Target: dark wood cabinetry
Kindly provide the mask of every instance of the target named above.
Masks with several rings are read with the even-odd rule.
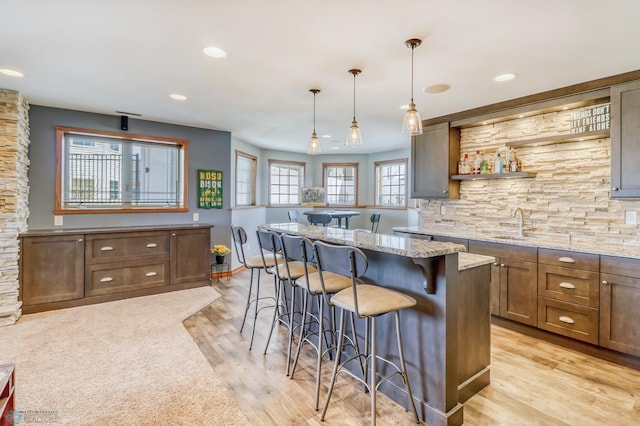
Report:
[[[210,226],[177,226],[148,229],[130,228],[84,230],[73,233],[69,231],[40,231],[29,232],[21,236],[20,292],[23,303],[23,311],[27,313],[119,299],[205,285],[209,285]]]
[[[600,337],[599,342],[601,346],[636,356],[640,356],[640,303],[640,260],[609,256],[600,256]]]
[[[84,298],[84,253],[85,249],[84,234],[67,234],[58,236],[24,237],[21,242],[20,269],[20,292],[24,307],[40,304]]]
[[[459,182],[450,179],[457,171],[457,162],[460,154],[459,141],[459,129],[449,127],[449,122],[424,127],[423,134],[412,138],[411,166],[412,170],[411,177],[411,198],[459,198]]]
[[[611,198],[640,198],[640,158],[637,154],[640,150],[640,81],[611,86]]]
[[[492,267],[491,288],[491,313],[507,319],[534,326],[537,326],[537,248],[489,242],[469,240],[469,252],[497,257]]]

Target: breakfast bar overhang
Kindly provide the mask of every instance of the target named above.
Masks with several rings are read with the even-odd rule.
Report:
[[[364,276],[365,281],[401,291],[415,298],[417,306],[402,312],[402,326],[406,362],[413,395],[421,417],[429,426],[463,425],[463,403],[490,383],[490,318],[489,305],[490,265],[495,258],[464,253],[464,246],[454,243],[430,241],[400,236],[373,233],[337,228],[329,228],[293,223],[264,224],[260,228],[296,235],[335,244],[356,246],[368,256],[369,266]],[[379,355],[393,362],[398,362],[397,349],[392,340],[394,323],[390,318],[381,317],[378,327]],[[389,380],[379,388],[382,392],[407,408],[404,387],[400,380]],[[381,364],[379,373],[382,378],[387,375],[386,366]]]

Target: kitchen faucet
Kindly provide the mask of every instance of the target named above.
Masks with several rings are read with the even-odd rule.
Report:
[[[523,210],[519,207],[515,209],[514,214],[518,221],[518,237],[522,238],[523,236],[524,238],[524,215]]]

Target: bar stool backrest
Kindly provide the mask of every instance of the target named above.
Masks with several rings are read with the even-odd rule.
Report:
[[[239,263],[243,264],[245,267],[249,267],[246,263],[246,257],[244,251],[244,245],[247,241],[247,235],[245,230],[240,226],[233,226],[232,224],[231,229],[232,239],[234,244],[235,250]]]
[[[328,297],[324,283],[323,271],[331,272],[351,278],[356,315],[359,312],[357,298],[356,287],[357,283],[356,279],[363,276],[368,267],[368,259],[364,252],[357,248],[352,246],[344,246],[328,244],[321,241],[315,241],[313,244],[322,290],[326,301]]]
[[[282,255],[285,260],[285,266],[287,270],[287,276],[291,276],[291,272],[289,268],[289,262],[299,261],[303,263],[305,275],[304,275],[308,280],[308,264],[314,260],[313,242],[309,239],[305,237],[292,235],[284,233],[279,235],[282,249]]]
[[[332,216],[328,214],[324,213],[309,213],[307,216],[308,222],[313,225],[321,225],[325,227],[333,220]]]
[[[268,273],[272,273],[274,271],[270,271],[270,266],[278,264],[278,255],[281,251],[281,247],[279,235],[275,232],[269,230],[257,229],[256,233],[257,235],[260,251],[265,269]],[[272,256],[272,261],[267,261],[268,256]]]

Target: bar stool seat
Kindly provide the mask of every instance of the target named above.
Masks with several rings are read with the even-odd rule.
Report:
[[[357,315],[360,317],[366,317],[379,315],[411,307],[416,304],[415,299],[402,293],[379,286],[365,284],[361,284],[354,287],[357,293],[358,305],[358,310]],[[350,287],[349,289],[338,292],[331,299],[335,306],[356,313],[353,292]]]
[[[330,272],[323,272],[324,286],[327,293],[336,293],[341,290],[351,287],[351,280],[348,278],[342,275]],[[312,295],[322,294],[322,284],[320,276],[315,267],[312,274],[310,271],[308,278],[304,277],[300,277],[297,281],[298,285],[305,288]]]

